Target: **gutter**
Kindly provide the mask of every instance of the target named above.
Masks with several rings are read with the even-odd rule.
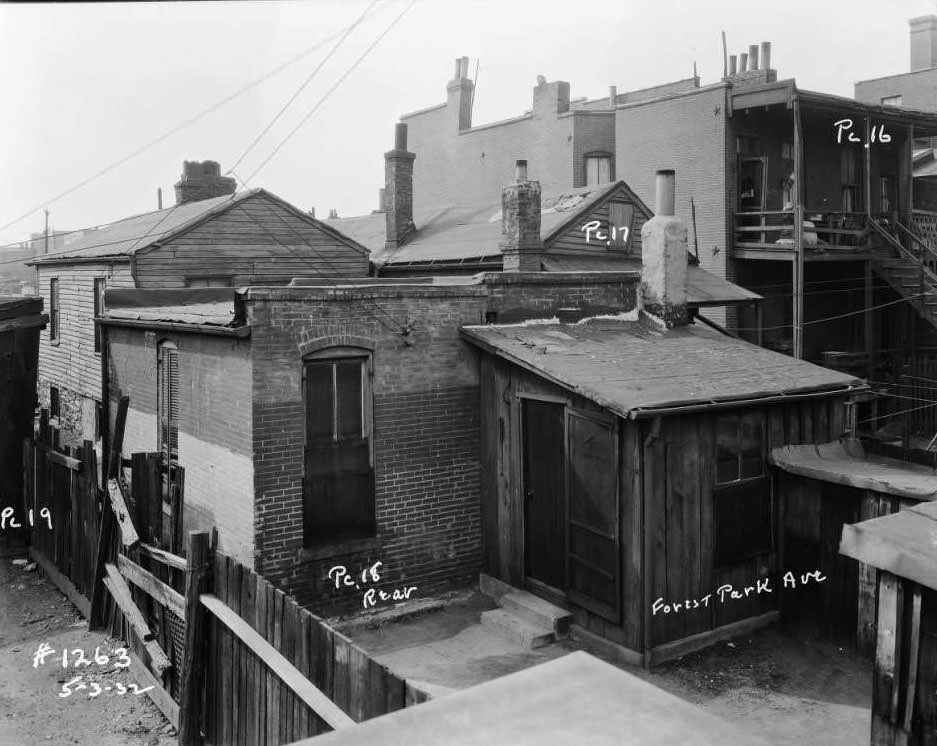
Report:
[[[98,322],[105,326],[153,329],[160,329],[209,335],[239,338],[245,338],[250,336],[251,329],[250,325],[245,325],[234,327],[215,326],[184,322],[156,321],[133,319],[99,318]]]

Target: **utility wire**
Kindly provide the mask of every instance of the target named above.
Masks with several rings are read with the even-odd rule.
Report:
[[[911,294],[906,297],[854,311],[823,318],[802,322],[802,326],[806,326],[819,323],[823,323],[864,313],[915,299],[923,296],[934,295],[934,293],[928,292]],[[779,330],[791,328],[794,324],[784,324],[780,325],[767,327],[760,327],[762,331]],[[735,331],[758,331],[759,327],[744,327],[735,329]]]
[[[346,28],[344,32],[325,56],[307,77],[268,124],[256,137],[226,173],[231,174],[260,141],[270,130],[279,119],[341,46],[352,32],[365,18],[372,10],[378,0],[372,0],[356,21]]]
[[[4,230],[60,199],[73,193],[84,186],[111,171],[182,130],[264,82],[288,67],[303,59],[313,52],[340,36],[359,22],[354,24],[323,39],[251,82],[158,137],[150,141],[123,157],[62,192],[31,209],[0,227],[0,231]],[[384,9],[378,9],[379,13]]]
[[[857,422],[857,424],[864,424],[892,417],[898,416],[912,412],[937,406],[937,402],[934,402],[911,408],[866,419]]]
[[[345,80],[415,4],[417,0],[412,0],[403,10],[339,78],[336,82],[319,100],[316,104],[260,164],[254,170],[245,181],[250,182],[311,117],[339,86]]]

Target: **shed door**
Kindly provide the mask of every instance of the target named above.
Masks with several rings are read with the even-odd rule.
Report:
[[[567,421],[568,445],[568,486],[569,506],[568,529],[568,597],[572,601],[615,623],[621,621],[621,582],[620,571],[617,433],[615,421],[569,410]]]
[[[564,404],[525,399],[522,400],[523,484],[525,503],[525,560],[527,576],[560,591],[565,590],[565,495]]]

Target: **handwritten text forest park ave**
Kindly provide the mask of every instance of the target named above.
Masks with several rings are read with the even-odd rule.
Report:
[[[731,584],[724,584],[718,587],[715,592],[698,599],[686,599],[667,604],[661,596],[652,603],[652,614],[655,615],[659,612],[666,614],[696,609],[701,607],[708,608],[714,597],[721,603],[764,593],[771,593],[770,578],[758,579],[754,586],[745,586],[739,589],[734,588]],[[817,583],[824,582],[827,578],[817,570],[796,576],[790,571],[786,572],[782,578],[783,587],[793,589],[800,585],[806,585],[812,582]]]

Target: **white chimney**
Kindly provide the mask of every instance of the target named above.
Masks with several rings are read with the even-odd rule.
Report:
[[[642,246],[642,310],[669,329],[687,324],[687,227],[684,221],[674,216],[675,194],[675,172],[671,170],[658,170],[656,176],[656,215],[646,222],[641,230]]]

